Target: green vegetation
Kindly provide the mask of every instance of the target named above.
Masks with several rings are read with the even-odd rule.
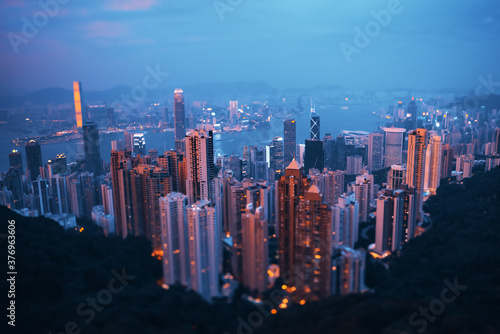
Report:
[[[426,203],[426,211],[431,214],[433,226],[428,232],[408,243],[398,256],[388,260],[389,271],[382,263],[370,260],[367,266],[367,283],[374,292],[343,297],[331,297],[320,302],[292,307],[267,317],[263,326],[241,328],[241,319],[247,320],[250,313],[256,310],[253,305],[245,301],[237,300],[230,304],[223,300],[209,304],[194,292],[178,287],[163,290],[158,284],[162,274],[160,262],[151,256],[149,242],[142,238],[106,238],[99,229],[87,222],[78,222],[85,229],[81,232],[74,230],[64,231],[56,222],[43,218],[24,218],[4,207],[0,208],[2,233],[6,233],[7,220],[16,220],[16,264],[18,274],[16,284],[16,333],[61,333],[70,322],[84,333],[233,333],[247,333],[399,333],[403,331],[415,333],[424,327],[418,307],[429,308],[447,287],[446,281],[466,286],[452,303],[445,303],[444,311],[425,322],[427,333],[498,333],[500,329],[500,222],[500,167],[464,181],[463,185],[446,184],[439,188],[438,193]],[[113,272],[121,272],[123,267],[127,276],[134,276],[121,291],[112,294],[112,301],[94,313],[96,318],[91,319],[87,298],[96,298],[115,276]],[[0,244],[4,255],[6,248],[6,238]],[[7,291],[6,280],[1,280],[2,291]],[[81,303],[85,312],[76,312]],[[409,319],[416,311],[417,315],[410,324]]]

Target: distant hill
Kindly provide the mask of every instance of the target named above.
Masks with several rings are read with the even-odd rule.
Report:
[[[250,96],[273,95],[277,93],[277,90],[267,83],[263,81],[258,81],[254,82],[216,83],[207,83],[191,86],[182,87],[186,96],[191,96],[197,99],[212,99],[221,96]],[[6,95],[0,98],[0,108],[7,108],[20,107],[25,104],[40,105],[73,103],[73,91],[70,89],[56,88],[46,88],[19,96]],[[117,99],[120,99],[123,94],[130,95],[132,91],[133,87],[127,86],[117,86],[111,89],[100,91],[86,91],[83,83],[83,100],[89,103],[104,102],[110,103]],[[167,88],[148,91],[148,97],[152,99],[161,99],[172,98],[175,87],[167,87]]]

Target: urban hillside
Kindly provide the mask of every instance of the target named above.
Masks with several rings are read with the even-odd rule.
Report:
[[[125,240],[118,237],[105,237],[100,229],[91,223],[80,220],[78,230],[65,230],[55,222],[45,218],[25,218],[4,207],[0,207],[2,233],[6,232],[8,220],[15,220],[17,278],[16,283],[17,317],[16,326],[19,332],[56,333],[100,333],[382,333],[468,333],[498,333],[500,308],[500,242],[500,166],[489,172],[479,174],[458,184],[443,184],[425,206],[433,221],[433,227],[423,235],[412,240],[404,246],[398,257],[386,259],[384,264],[368,255],[366,282],[372,292],[342,297],[331,297],[319,302],[292,307],[271,316],[266,307],[257,308],[250,302],[236,297],[230,304],[222,299],[210,304],[196,293],[174,285],[167,290],[160,287],[162,270],[160,262],[151,256],[151,245],[145,238],[129,237]],[[2,285],[7,289],[6,280],[2,280]],[[1,243],[7,242],[3,233]]]

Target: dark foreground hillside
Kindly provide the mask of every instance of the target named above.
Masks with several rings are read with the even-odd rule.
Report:
[[[175,287],[165,291],[156,283],[161,277],[160,262],[153,258],[147,241],[140,238],[121,239],[104,237],[98,229],[82,222],[84,231],[65,231],[55,222],[42,218],[32,219],[22,217],[4,207],[0,208],[2,275],[5,275],[7,240],[5,236],[8,220],[16,220],[16,328],[7,327],[4,314],[1,327],[19,333],[272,333],[500,333],[500,167],[491,172],[478,175],[460,185],[445,185],[425,204],[435,224],[428,232],[406,245],[399,257],[388,260],[389,272],[381,263],[370,261],[367,268],[367,283],[376,292],[339,298],[333,297],[320,302],[298,306],[271,316],[265,307],[258,310],[247,302],[239,301],[229,304],[222,301],[211,304],[206,303],[197,294]],[[8,290],[7,282],[4,277],[0,283],[2,294]],[[3,300],[2,310],[8,306]]]

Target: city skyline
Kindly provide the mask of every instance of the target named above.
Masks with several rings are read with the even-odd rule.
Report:
[[[0,232],[0,248],[7,249],[7,303],[5,322],[14,332],[151,333],[326,333],[494,332],[500,327],[497,283],[500,224],[500,70],[499,63],[500,2],[492,0],[443,1],[379,0],[301,2],[225,0],[178,2],[115,0],[76,2],[64,0],[6,0],[0,7],[0,149]]]

